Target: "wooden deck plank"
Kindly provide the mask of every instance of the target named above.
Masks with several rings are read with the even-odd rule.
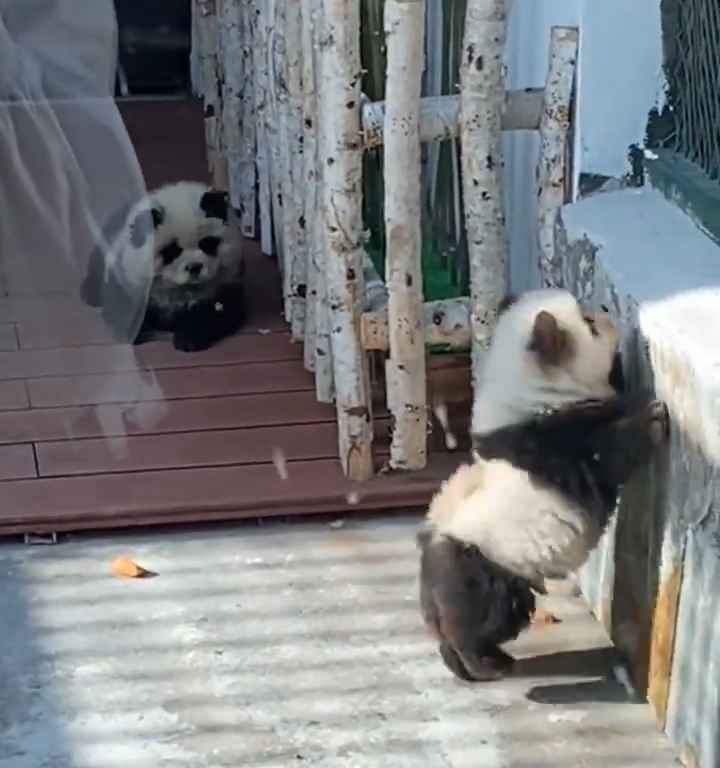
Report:
[[[458,456],[436,453],[427,469],[412,473],[392,473],[378,477],[360,486],[354,486],[344,478],[338,460],[301,461],[288,464],[289,479],[282,482],[272,464],[177,470],[46,479],[20,480],[3,483],[3,513],[0,519],[0,534],[126,527],[136,525],[226,520],[269,515],[286,515],[316,513],[346,513],[366,509],[406,509],[425,505],[441,483],[458,464]],[[349,498],[351,490],[358,495]]]
[[[10,322],[5,323],[0,323],[0,352],[5,351],[13,351],[18,349],[18,338],[15,324]]]
[[[0,381],[0,411],[8,411],[25,409],[29,407],[28,393],[24,381]]]
[[[191,399],[178,401],[96,405],[14,411],[0,413],[0,444],[68,440],[148,434],[158,434],[306,423],[335,422],[335,408],[315,401],[314,391],[301,391]]]
[[[0,446],[0,481],[24,479],[37,477],[35,461],[32,445],[8,445],[6,446]],[[2,487],[0,487],[0,498],[2,498]]]
[[[146,372],[140,372],[31,379],[26,382],[32,408],[58,407],[110,403],[124,403],[244,394],[258,394],[263,392],[306,391],[314,388],[313,378],[298,361],[161,370],[151,376]]]
[[[208,350],[190,353],[176,351],[168,341],[155,341],[137,346],[118,344],[102,346],[96,345],[37,350],[22,349],[0,353],[0,379],[38,378],[48,376],[74,376],[135,371],[148,369],[157,370],[240,363],[269,362],[300,359],[302,355],[302,345],[292,343],[288,333],[273,333],[262,335],[258,333],[238,335],[224,340]]]
[[[40,477],[46,477],[211,466],[267,463],[272,461],[273,451],[279,448],[288,461],[306,459],[333,459],[337,453],[337,428],[335,423],[323,423],[230,430],[203,431],[191,434],[143,435],[124,438],[96,439],[43,443],[36,446]]]

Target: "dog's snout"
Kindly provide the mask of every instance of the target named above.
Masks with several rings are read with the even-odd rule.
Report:
[[[202,271],[203,267],[201,263],[196,262],[186,265],[186,270],[191,276],[195,277],[199,276]]]

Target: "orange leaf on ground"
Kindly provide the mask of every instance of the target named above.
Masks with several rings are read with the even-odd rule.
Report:
[[[111,568],[114,575],[120,578],[148,578],[156,575],[156,574],[142,567],[129,558],[120,557],[113,561]]]

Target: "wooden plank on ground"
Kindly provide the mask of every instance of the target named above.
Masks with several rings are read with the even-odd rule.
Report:
[[[15,323],[0,323],[0,352],[17,350],[18,346],[18,341]]]
[[[157,434],[279,425],[335,421],[335,410],[331,405],[316,403],[314,392],[304,391],[190,399],[178,401],[96,405],[14,411],[0,413],[0,444],[51,441],[147,434]]]
[[[126,344],[83,346],[41,350],[19,350],[0,353],[0,379],[35,378],[50,376],[76,376],[147,369],[158,370],[174,368],[188,368],[202,366],[296,360],[302,357],[302,345],[292,344],[288,333],[273,333],[265,335],[239,335],[225,340],[208,350],[191,353],[176,351],[168,341],[156,341],[135,347]]]
[[[245,517],[318,513],[348,513],[365,509],[407,509],[425,505],[441,483],[459,463],[455,454],[434,454],[426,469],[419,472],[382,475],[358,486],[344,478],[338,460],[301,461],[288,464],[289,480],[281,481],[273,464],[179,470],[12,481],[3,484],[3,511],[0,517],[0,534],[109,528],[168,523],[184,523],[239,519]]]
[[[314,388],[312,377],[296,361],[290,362],[261,363],[162,370],[152,376],[139,372],[30,379],[27,383],[32,408],[59,407],[81,405],[162,400],[285,391],[304,391]]]
[[[334,423],[288,425],[232,430],[203,431],[190,434],[182,433],[54,442],[41,444],[36,447],[40,477],[46,477],[211,466],[267,463],[272,461],[274,450],[279,449],[288,461],[304,459],[331,459],[337,454],[337,429]]]
[[[0,381],[0,411],[7,411],[24,409],[29,407],[28,395],[24,381]]]
[[[33,478],[37,476],[36,467],[32,445],[9,445],[7,446],[0,446],[0,481],[16,480],[26,478]],[[0,486],[0,499],[2,499],[2,486]]]

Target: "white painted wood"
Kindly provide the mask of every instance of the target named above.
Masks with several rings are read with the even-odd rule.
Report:
[[[502,178],[501,118],[504,101],[503,55],[506,36],[506,13],[505,0],[468,0],[465,27],[461,68],[461,111],[462,179],[470,273],[473,387],[477,394],[481,377],[483,360],[494,329],[498,306],[506,292],[508,245],[505,223]]]
[[[464,296],[460,298],[439,300],[431,302],[425,302],[423,306],[424,341],[425,347],[442,346],[454,351],[466,351],[470,349],[471,337],[470,314],[470,300]],[[386,351],[390,348],[388,318],[388,312],[386,308],[375,311],[366,311],[362,317],[362,338],[363,348],[367,351]]]
[[[385,30],[387,50],[387,65],[384,140],[385,144],[384,167],[386,254],[386,281],[389,293],[388,311],[390,355],[386,363],[386,374],[388,405],[394,419],[389,464],[392,469],[423,469],[427,462],[427,408],[421,255],[421,179],[419,117],[421,86],[424,63],[425,0],[385,0]]]
[[[575,78],[578,49],[578,29],[569,27],[553,27],[551,31],[549,65],[544,95],[544,107],[539,128],[540,146],[536,177],[537,181],[537,205],[540,270],[543,285],[556,288],[561,282],[561,264],[555,253],[554,240],[554,230],[557,213],[565,201],[566,175],[569,170],[566,165],[566,149],[571,117],[573,85]]]
[[[267,129],[268,116],[271,111],[268,90],[268,31],[267,0],[253,0],[252,47],[256,145],[256,163],[258,182],[258,203],[260,215],[260,239],[261,249],[264,254],[269,255],[274,253],[272,216],[270,139]]]
[[[364,234],[362,216],[362,163],[363,149],[360,134],[360,15],[359,0],[323,0],[323,17],[318,39],[320,66],[318,89],[320,98],[321,154],[323,170],[322,201],[326,262],[324,267],[330,312],[340,458],[345,474],[354,481],[367,480],[373,473],[372,448],[372,417],[367,360],[360,341],[360,314],[364,294],[363,277]]]
[[[459,137],[460,133],[460,105],[461,97],[457,95],[438,96],[422,98],[420,104],[420,139],[422,143],[437,142]],[[503,131],[525,130],[538,130],[543,111],[544,90],[533,88],[506,92],[505,107],[501,117],[501,126]],[[362,110],[362,128],[365,147],[370,149],[382,146],[385,114],[385,101],[375,102],[365,101]]]

